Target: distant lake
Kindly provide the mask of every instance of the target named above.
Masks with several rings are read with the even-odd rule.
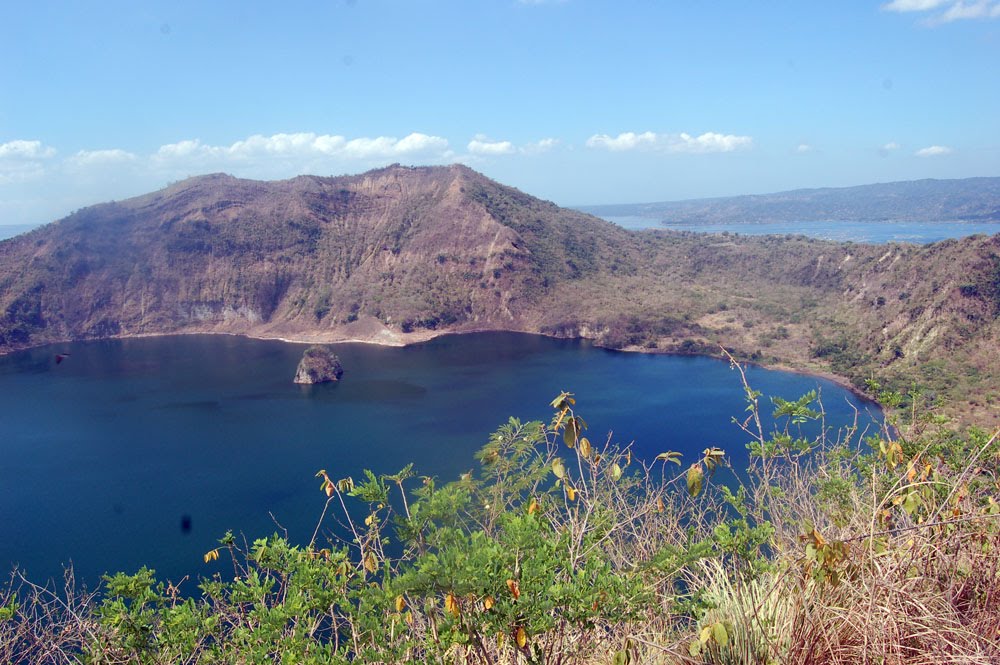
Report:
[[[314,474],[323,467],[334,477],[359,476],[363,468],[392,473],[411,460],[419,473],[450,481],[474,466],[473,454],[510,415],[526,420],[551,418],[549,403],[562,389],[577,392],[579,413],[588,421],[591,441],[635,441],[635,454],[648,460],[663,450],[681,450],[689,464],[703,448],[717,444],[731,454],[735,466],[746,464],[745,438],[730,419],[745,412],[738,375],[726,363],[707,358],[617,353],[593,347],[589,343],[518,334],[490,333],[444,337],[405,349],[346,343],[335,346],[346,370],[341,383],[304,387],[290,381],[305,346],[229,336],[180,336],[77,343],[35,349],[0,357],[0,569],[18,562],[34,581],[60,576],[62,563],[73,561],[78,579],[94,585],[104,570],[133,571],[146,563],[171,580],[225,570],[220,563],[205,565],[201,558],[229,528],[252,540],[285,528],[293,542],[307,543],[325,500]],[[831,427],[850,423],[856,406],[863,413],[874,408],[828,380],[751,367],[746,370],[755,389],[792,399],[817,386],[822,392]],[[190,531],[181,530],[183,516],[190,517]],[[55,353],[71,354],[57,365]]]
[[[703,224],[678,223],[674,224],[662,224],[655,218],[632,216],[606,216],[602,218],[631,230],[646,229],[667,229],[705,233],[737,233],[743,235],[776,235],[799,234],[820,239],[844,242],[878,243],[899,242],[926,244],[950,238],[958,238],[979,234],[991,235],[1000,233],[1000,222],[872,222],[842,221]]]
[[[0,224],[0,241],[29,231],[40,226],[36,224]]]

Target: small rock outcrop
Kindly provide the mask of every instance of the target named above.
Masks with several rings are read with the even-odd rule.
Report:
[[[310,346],[304,353],[300,361],[293,382],[301,384],[311,384],[338,381],[344,372],[339,359],[331,349],[325,346]]]

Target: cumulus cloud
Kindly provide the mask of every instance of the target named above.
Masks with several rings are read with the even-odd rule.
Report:
[[[882,5],[882,10],[904,13],[923,13],[927,15],[925,22],[930,25],[937,25],[960,20],[977,19],[990,19],[1000,17],[1000,0],[894,0]]]
[[[486,136],[479,134],[474,137],[473,140],[468,143],[467,148],[470,153],[478,155],[502,155],[515,153],[516,149],[510,141],[490,141]]]
[[[52,157],[56,154],[56,150],[51,147],[43,145],[41,141],[35,140],[15,140],[0,144],[0,160],[13,160],[20,159],[27,160],[46,159]]]
[[[559,140],[554,138],[547,138],[534,142],[530,142],[526,144],[521,148],[521,152],[527,154],[538,154],[547,152],[553,149],[559,144]]]
[[[225,161],[239,162],[271,157],[292,158],[335,158],[345,160],[365,160],[422,156],[432,157],[444,154],[448,148],[448,142],[445,138],[418,133],[412,133],[400,139],[385,136],[348,139],[339,135],[320,135],[313,133],[282,133],[269,136],[255,135],[226,146],[215,146],[204,144],[198,139],[182,141],[161,146],[155,156],[161,160],[203,159],[210,158]]]
[[[886,158],[893,152],[899,150],[902,146],[895,141],[891,141],[886,143],[879,147],[877,151],[880,157]]]
[[[646,148],[651,148],[656,146],[658,136],[652,132],[645,132],[641,134],[637,134],[633,132],[620,133],[616,138],[606,134],[596,134],[591,136],[586,142],[586,146],[590,148],[600,148],[612,151],[621,151],[632,150],[645,147]]]
[[[47,162],[56,155],[57,150],[37,140],[19,140],[0,143],[0,183],[18,182],[42,176],[45,172]]]
[[[606,134],[595,134],[586,141],[586,147],[614,151],[651,150],[675,153],[704,153],[729,152],[752,147],[753,141],[751,137],[707,132],[695,137],[686,133],[674,134],[660,134],[648,131],[642,133],[626,132],[614,137]]]
[[[66,161],[72,166],[83,167],[95,166],[133,162],[138,159],[135,154],[119,149],[106,149],[104,150],[82,150],[69,157]]]
[[[918,157],[931,157],[945,155],[952,153],[953,149],[947,146],[934,145],[917,150],[914,154]]]

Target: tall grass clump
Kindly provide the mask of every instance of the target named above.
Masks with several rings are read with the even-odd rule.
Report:
[[[201,580],[198,595],[158,581],[150,570],[108,576],[99,596],[78,596],[70,582],[61,590],[37,587],[16,576],[0,595],[0,659],[9,662],[158,663],[682,663],[1000,663],[1000,463],[998,433],[953,430],[929,408],[911,407],[905,418],[891,410],[898,396],[879,394],[890,415],[879,432],[827,428],[817,394],[767,402],[743,379],[748,411],[734,422],[744,434],[751,461],[747,469],[730,469],[728,451],[709,446],[691,460],[672,450],[642,461],[609,438],[592,440],[571,392],[556,396],[550,422],[507,421],[477,454],[477,468],[451,482],[418,475],[410,465],[389,476],[368,472],[356,479],[321,470],[317,475],[324,502],[311,542],[294,544],[277,535],[249,542],[228,533],[204,559],[226,561],[227,573]]]

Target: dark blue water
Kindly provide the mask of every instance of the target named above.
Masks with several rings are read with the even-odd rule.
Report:
[[[293,541],[308,543],[325,499],[313,474],[325,467],[332,477],[359,476],[363,468],[392,473],[411,460],[419,473],[450,480],[474,466],[473,453],[512,415],[525,420],[551,418],[548,402],[561,390],[577,392],[579,413],[590,423],[590,440],[635,441],[636,453],[649,459],[665,449],[685,451],[688,464],[705,446],[718,445],[745,461],[745,437],[729,420],[745,410],[738,374],[716,359],[612,353],[581,342],[502,333],[444,337],[405,349],[345,343],[336,347],[346,371],[341,383],[303,388],[290,381],[305,346],[227,336],[182,336],[80,343],[35,349],[0,358],[0,569],[17,563],[35,580],[61,575],[61,565],[72,561],[78,578],[93,586],[103,571],[134,570],[147,563],[168,579],[209,574],[220,564],[204,565],[201,557],[229,529],[255,539],[285,528]],[[846,423],[854,416],[849,403],[863,410],[871,408],[830,382],[806,376],[748,368],[753,385],[767,394],[792,398],[819,386],[832,423]],[[54,354],[67,351],[72,355],[57,365]],[[190,531],[181,530],[183,516],[190,516]]]
[[[729,233],[745,235],[802,235],[825,240],[880,244],[892,242],[904,242],[918,244],[927,244],[951,238],[958,238],[979,234],[991,235],[1000,233],[1000,222],[960,222],[956,221],[910,222],[813,221],[795,222],[739,223],[664,223],[656,218],[632,216],[606,216],[602,218],[629,229],[667,229],[705,233]]]

